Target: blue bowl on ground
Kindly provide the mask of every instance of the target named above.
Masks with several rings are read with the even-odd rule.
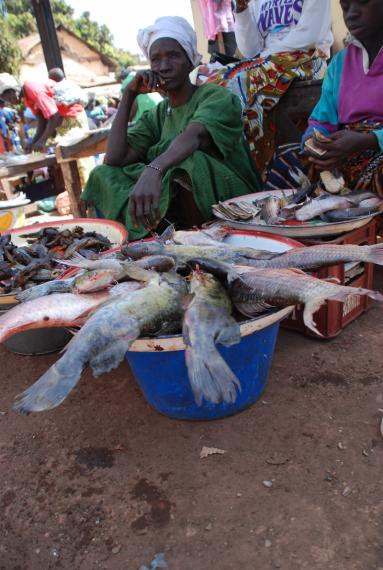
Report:
[[[241,389],[235,402],[215,404],[203,400],[201,407],[195,403],[186,368],[183,339],[181,335],[148,339],[138,339],[126,354],[126,358],[147,402],[159,412],[172,418],[188,420],[210,420],[222,418],[239,412],[253,404],[261,395],[267,382],[279,328],[280,322],[291,313],[292,308],[287,308],[244,322],[240,326],[242,339],[239,344],[228,348],[221,346],[217,348],[241,383]],[[226,240],[227,244],[251,247],[281,253],[295,247],[303,247],[298,241],[278,236],[272,236],[258,231],[232,230]]]
[[[239,412],[253,404],[261,395],[267,382],[279,328],[280,321],[292,311],[290,307],[257,319],[247,321],[241,325],[242,340],[239,344],[228,348],[221,346],[217,348],[241,383],[241,389],[234,403],[214,404],[203,399],[201,407],[195,403],[187,372],[182,336],[177,336],[137,340],[126,354],[127,360],[148,404],[160,413],[173,418],[187,420],[210,420],[222,418]]]

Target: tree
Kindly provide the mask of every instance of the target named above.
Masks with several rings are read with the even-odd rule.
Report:
[[[0,18],[0,72],[7,72],[13,74],[17,74],[22,60],[22,54],[8,25],[5,20]]]

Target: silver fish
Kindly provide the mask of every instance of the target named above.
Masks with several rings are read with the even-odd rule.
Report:
[[[300,208],[296,213],[296,219],[299,221],[308,221],[321,215],[329,211],[342,209],[350,207],[351,202],[349,201],[347,197],[334,195],[330,196],[325,196],[325,197],[312,200]]]

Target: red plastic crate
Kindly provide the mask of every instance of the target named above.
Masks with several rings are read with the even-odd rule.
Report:
[[[314,320],[321,335],[320,337],[306,327],[303,321],[303,310],[301,306],[297,306],[291,316],[282,322],[283,327],[297,331],[316,338],[328,339],[336,336],[351,322],[366,310],[369,304],[369,299],[365,296],[352,296],[344,303],[336,301],[327,301],[314,316]],[[341,284],[354,287],[372,288],[373,282],[374,268],[373,264],[367,263],[356,264],[353,276],[350,276],[350,270],[346,270],[345,264],[323,267],[312,275],[322,279],[337,278]],[[308,246],[323,243],[339,244],[372,245],[376,243],[376,225],[373,221],[366,226],[350,232],[332,240],[300,240],[304,245]]]

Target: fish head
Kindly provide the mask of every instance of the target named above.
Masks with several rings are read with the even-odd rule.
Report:
[[[106,287],[114,282],[116,277],[116,271],[109,269],[98,269],[94,270],[88,271],[79,275],[75,280],[74,285],[74,289],[79,292],[83,293],[87,293],[93,291],[99,290]]]
[[[143,257],[151,255],[159,254],[162,252],[163,246],[159,243],[155,241],[151,242],[140,242],[129,245],[129,244],[122,246],[121,252],[125,258],[130,258],[134,260],[137,260]]]

